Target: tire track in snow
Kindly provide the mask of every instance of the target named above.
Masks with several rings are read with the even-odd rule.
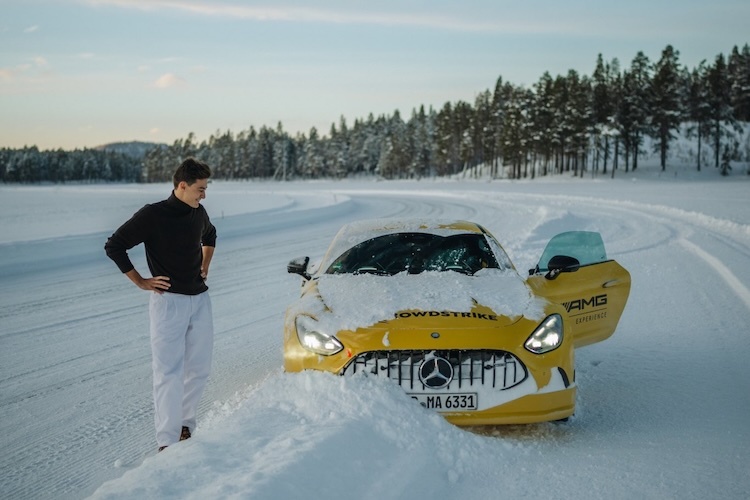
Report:
[[[713,255],[707,252],[697,245],[684,238],[680,238],[678,243],[692,253],[704,261],[716,271],[716,272],[727,284],[744,303],[749,310],[750,308],[750,291],[736,276],[732,271],[728,268],[717,258]]]
[[[616,208],[636,212],[661,224],[674,234],[672,240],[709,265],[743,303],[750,310],[750,291],[727,265],[713,253],[687,238],[701,234],[710,236],[723,247],[746,256],[749,256],[750,226],[698,213],[675,208],[658,205],[619,201],[607,202],[600,202]]]
[[[518,199],[556,200],[561,206],[588,206],[595,208],[628,213],[650,220],[665,229],[668,235],[655,238],[644,238],[644,242],[630,249],[617,251],[616,256],[640,251],[675,242],[708,264],[746,306],[750,310],[750,290],[724,262],[698,244],[691,241],[687,238],[697,232],[712,236],[721,245],[744,256],[750,255],[750,226],[704,214],[667,206],[626,201],[563,195],[552,195],[520,194],[516,193],[508,196]],[[630,223],[631,229],[642,226]],[[541,224],[549,223],[549,220],[540,220]],[[613,241],[606,238],[608,245]],[[621,234],[619,239],[624,239]]]

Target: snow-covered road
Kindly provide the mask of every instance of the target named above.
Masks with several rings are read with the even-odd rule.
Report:
[[[244,498],[274,498],[274,491],[294,492],[320,480],[329,498],[367,497],[378,477],[400,486],[387,497],[395,498],[435,491],[447,498],[517,496],[684,498],[748,498],[750,494],[750,382],[748,378],[750,298],[750,182],[742,177],[731,182],[644,178],[639,181],[559,179],[524,182],[325,182],[280,184],[212,183],[206,203],[220,236],[209,282],[214,305],[216,340],[213,372],[201,408],[193,448],[170,450],[171,461],[162,456],[147,458],[154,450],[146,294],[134,288],[105,256],[102,247],[107,236],[144,203],[168,196],[170,186],[0,188],[4,234],[0,247],[0,498],[85,498],[111,479],[97,494],[136,498],[166,475],[176,482],[159,491],[181,498],[197,491]],[[463,218],[479,222],[499,238],[521,273],[534,265],[548,239],[558,232],[574,229],[601,231],[609,254],[633,274],[631,298],[616,333],[609,341],[577,351],[578,411],[570,423],[491,428],[473,434],[451,426],[379,386],[367,388],[374,396],[357,400],[358,410],[348,406],[358,386],[281,373],[281,325],[284,308],[298,294],[298,280],[284,272],[288,260],[304,255],[319,258],[342,223],[365,218],[400,216]],[[238,471],[219,463],[205,442],[220,440],[228,428],[241,431],[234,441],[288,438],[292,430],[282,410],[315,396],[321,415],[330,404],[357,450],[327,438],[299,437],[294,461],[310,460],[306,475],[279,451],[264,458],[279,462],[257,479],[246,469],[240,491],[221,489],[237,481]],[[421,444],[409,451],[411,466],[400,475],[405,463],[398,447],[385,447],[366,435],[381,418],[394,438]],[[451,453],[448,470],[428,467],[427,455]],[[193,467],[192,459],[208,469],[210,476],[175,472],[175,464]],[[342,395],[329,401],[309,389],[312,382]],[[347,483],[327,490],[328,482],[322,463]],[[358,469],[356,464],[369,447],[382,454]],[[241,446],[224,445],[221,453],[242,460]],[[269,405],[281,408],[276,424],[269,424]],[[141,249],[132,258],[145,271]],[[269,403],[269,390],[286,388]],[[406,412],[415,422],[391,418]]]

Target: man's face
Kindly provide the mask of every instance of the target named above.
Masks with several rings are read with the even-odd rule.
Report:
[[[193,208],[198,208],[200,201],[206,197],[206,192],[208,179],[199,179],[191,185],[189,185],[184,181],[180,182],[175,190],[175,195],[179,199]]]

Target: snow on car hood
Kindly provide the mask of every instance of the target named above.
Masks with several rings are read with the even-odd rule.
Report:
[[[328,309],[308,312],[315,314],[321,323],[331,322],[332,330],[352,330],[373,325],[379,321],[393,319],[398,311],[419,310],[470,312],[476,302],[493,310],[496,314],[511,317],[525,316],[530,319],[543,319],[545,300],[534,297],[517,272],[509,270],[485,269],[472,276],[451,272],[427,272],[419,274],[400,273],[394,276],[380,276],[367,274],[353,275],[322,275],[318,280],[318,291]]]

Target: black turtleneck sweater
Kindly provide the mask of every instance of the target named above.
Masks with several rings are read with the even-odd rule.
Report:
[[[153,276],[166,276],[170,278],[170,287],[168,292],[189,295],[196,295],[209,289],[200,275],[202,259],[202,245],[214,247],[216,240],[216,229],[210,221],[204,206],[194,208],[179,200],[172,191],[171,196],[166,200],[145,206],[113,233],[104,246],[106,253],[124,274],[135,268],[126,252],[140,243],[144,243],[149,270]]]

